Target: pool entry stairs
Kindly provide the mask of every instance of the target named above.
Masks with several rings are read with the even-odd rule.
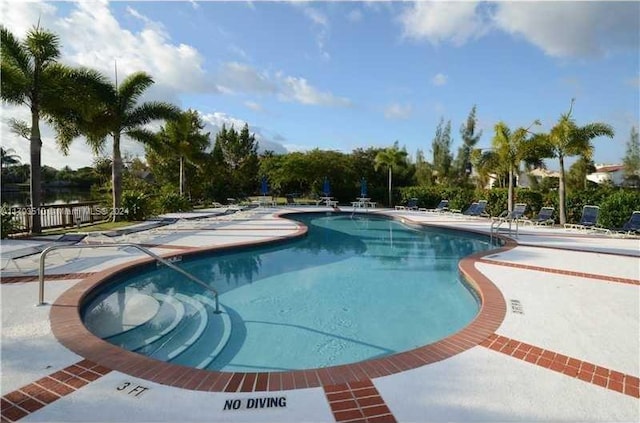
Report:
[[[101,332],[105,326],[105,317],[97,313],[86,321],[87,327],[98,336],[117,346],[160,360],[202,369],[207,368],[226,346],[231,333],[231,322],[226,309],[220,305],[220,312],[216,313],[215,300],[200,294],[192,296],[177,293],[171,295],[160,293],[149,294],[136,292],[128,294],[127,298],[145,297],[148,311],[145,316],[140,316],[139,306],[125,307],[120,318],[123,323],[114,333],[107,336]]]
[[[45,265],[47,253],[60,249],[101,248],[134,248],[148,255],[159,263],[174,270],[204,290],[205,295],[201,294],[190,296],[178,293],[171,294],[134,292],[126,297],[135,299],[129,308],[120,309],[118,313],[108,311],[98,312],[84,322],[91,331],[114,345],[160,360],[205,369],[220,353],[228,343],[231,333],[231,321],[225,308],[219,303],[218,292],[203,281],[166,259],[137,244],[127,243],[126,244],[90,245],[58,245],[45,248],[40,256],[39,291],[39,305],[45,304],[44,296]],[[115,300],[121,306],[123,297]],[[109,319],[113,321],[105,324]]]

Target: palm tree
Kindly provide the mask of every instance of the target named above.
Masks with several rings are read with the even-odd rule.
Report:
[[[5,149],[0,146],[0,165],[4,170],[4,165],[9,166],[20,163],[20,156],[16,155],[14,149]]]
[[[24,40],[19,40],[5,26],[0,26],[0,35],[2,51],[1,64],[1,98],[8,103],[29,107],[31,114],[31,124],[22,124],[22,136],[28,137],[30,144],[30,198],[32,210],[31,232],[41,233],[41,222],[39,208],[41,204],[41,152],[42,144],[40,126],[40,119],[54,120],[64,114],[70,114],[72,109],[78,102],[73,101],[76,86],[74,82],[75,78],[85,78],[90,79],[95,75],[92,71],[81,69],[74,69],[56,62],[61,56],[59,36],[37,26],[28,31]],[[56,132],[63,127],[56,127]]]
[[[151,132],[143,127],[155,119],[173,119],[179,115],[179,109],[174,105],[163,102],[146,102],[138,105],[137,102],[146,89],[150,87],[154,82],[151,76],[143,72],[137,72],[128,76],[120,85],[107,82],[98,83],[93,86],[98,98],[97,104],[87,111],[88,117],[75,121],[70,133],[85,135],[89,144],[98,152],[102,149],[108,136],[112,137],[113,141],[112,172],[113,222],[120,220],[120,213],[116,212],[121,208],[122,188],[122,157],[120,148],[121,136],[126,135],[135,140],[144,142]],[[65,142],[70,142],[71,138],[67,138]]]
[[[385,149],[377,153],[375,157],[374,167],[377,172],[382,167],[386,167],[388,170],[388,185],[389,207],[392,207],[392,175],[393,169],[398,167],[405,163],[407,152],[399,149],[397,140],[393,146]]]
[[[514,195],[514,190],[513,181],[515,173],[519,170],[520,163],[525,160],[536,160],[537,158],[531,158],[531,152],[535,150],[532,144],[529,130],[531,126],[541,124],[537,119],[527,128],[519,128],[513,131],[503,122],[499,122],[494,126],[495,134],[492,142],[493,150],[486,153],[488,155],[495,155],[494,163],[497,163],[507,171],[508,177],[508,210],[513,211]]]
[[[171,157],[177,154],[179,159],[179,185],[180,195],[184,195],[186,182],[185,167],[185,162],[197,165],[199,159],[203,159],[204,150],[209,144],[209,133],[202,134],[200,131],[205,127],[199,116],[197,111],[189,109],[185,112],[183,112],[175,119],[169,120],[165,126],[161,128],[160,132],[156,134],[150,134],[146,131],[137,130],[129,132],[129,135],[145,143],[153,150],[161,156]]]
[[[614,130],[610,125],[598,122],[585,125],[580,127],[571,116],[573,107],[574,100],[572,98],[569,112],[561,115],[558,121],[548,134],[540,134],[536,137],[543,144],[547,151],[545,157],[554,158],[558,158],[560,170],[559,185],[559,216],[560,224],[566,223],[565,184],[564,158],[568,157],[587,154],[588,158],[593,148],[591,144],[591,140],[600,136],[607,136],[612,139],[614,135]]]

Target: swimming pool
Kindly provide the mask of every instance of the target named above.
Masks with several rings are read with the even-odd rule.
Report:
[[[314,215],[301,214],[293,217],[310,227],[307,237],[277,246],[255,248],[194,259],[181,263],[182,267],[219,290],[223,313],[215,315],[207,293],[172,270],[163,267],[116,279],[82,308],[85,324],[93,333],[116,345],[157,359],[200,368],[229,371],[275,371],[333,366],[384,356],[431,343],[450,335],[467,325],[478,313],[478,303],[472,292],[460,280],[457,264],[461,257],[489,248],[488,240],[482,237],[437,229],[415,229],[389,219],[346,214]]]

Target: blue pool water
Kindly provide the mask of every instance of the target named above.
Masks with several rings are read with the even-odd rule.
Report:
[[[84,324],[94,333],[117,345],[158,359],[196,367],[228,371],[274,371],[322,367],[350,363],[404,351],[442,339],[466,326],[477,315],[479,304],[471,291],[461,282],[457,265],[462,257],[490,247],[487,238],[439,229],[415,229],[392,220],[348,215],[300,214],[294,217],[309,226],[308,236],[277,246],[254,248],[185,261],[179,265],[219,290],[223,313],[214,315],[211,295],[173,270],[163,267],[123,277],[96,295],[83,309]]]

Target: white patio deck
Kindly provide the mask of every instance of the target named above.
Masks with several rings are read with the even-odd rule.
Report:
[[[608,387],[598,386],[595,376],[591,383],[546,367],[481,344],[442,361],[371,380],[393,416],[379,421],[421,422],[439,421],[640,421],[637,381],[640,374],[640,240],[581,234],[556,228],[521,226],[516,248],[477,260],[475,268],[499,288],[507,305],[507,315],[495,335],[606,369],[612,381],[616,371],[627,376],[621,393],[610,380]],[[84,359],[61,345],[52,334],[49,322],[50,306],[36,307],[38,282],[11,280],[13,276],[37,276],[37,261],[34,256],[16,259],[20,271],[10,266],[3,271],[0,289],[2,311],[1,382],[3,421],[110,421],[321,422],[348,421],[366,408],[358,401],[358,413],[340,414],[328,400],[327,390],[313,388],[251,393],[203,392],[166,386],[113,371],[51,402],[35,397],[16,405],[4,399],[19,390],[28,397],[30,383],[75,364]],[[156,245],[152,250],[161,255],[187,248],[243,243],[290,235],[299,230],[297,224],[273,216],[282,211],[326,210],[319,207],[261,208],[237,217],[212,218],[203,223],[182,222],[117,240]],[[64,252],[48,266],[45,299],[50,303],[80,280],[73,275],[90,274],[142,256],[134,251],[101,249]],[[489,232],[489,219],[462,219],[443,214],[379,209],[371,211],[435,225]],[[253,410],[224,410],[226,400],[286,396],[286,406]],[[140,396],[121,388],[125,384],[147,388]],[[19,247],[21,242],[1,241],[2,252]],[[518,301],[522,313],[511,311],[511,300]]]

